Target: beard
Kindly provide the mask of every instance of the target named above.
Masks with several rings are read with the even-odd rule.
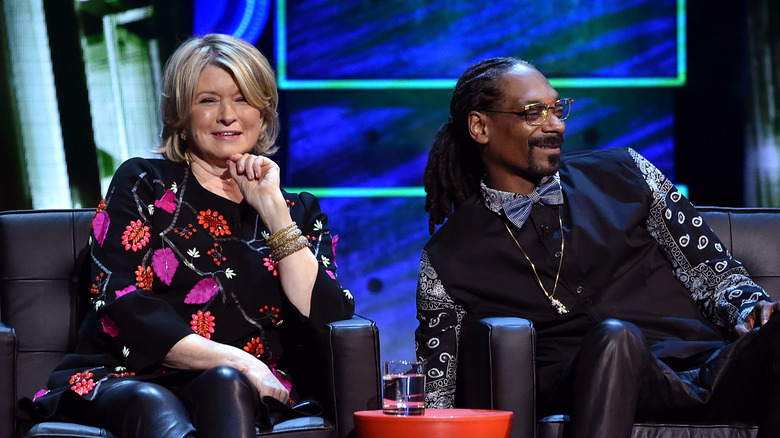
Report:
[[[528,139],[528,161],[529,165],[527,169],[528,175],[533,180],[540,180],[545,177],[554,175],[558,171],[560,164],[560,154],[545,154],[541,159],[534,154],[540,148],[556,148],[560,150],[563,144],[563,136],[555,134],[542,137],[534,137]]]

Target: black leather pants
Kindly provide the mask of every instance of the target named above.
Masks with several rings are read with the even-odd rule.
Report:
[[[780,437],[780,315],[773,317],[766,325],[743,336],[735,343],[734,347],[702,367],[702,373],[712,377],[713,385],[716,389],[701,410],[701,418],[709,422],[726,420],[760,424],[759,437]]]
[[[714,354],[701,368],[683,372],[675,372],[652,355],[642,332],[634,324],[612,319],[602,322],[584,337],[580,351],[561,373],[547,403],[571,414],[571,436],[579,438],[601,437],[620,438],[630,437],[634,421],[693,422],[717,423],[726,422],[758,423],[761,427],[759,437],[780,437],[780,316],[776,316],[759,330],[755,330]]]
[[[649,363],[654,361],[641,331],[632,324],[616,320],[606,320],[586,335],[572,371],[572,382],[574,395],[572,407],[572,437],[630,437],[638,399],[639,389]]]
[[[202,438],[223,437],[252,438],[256,437],[254,420],[259,398],[254,387],[244,374],[230,367],[216,367],[202,373],[185,386],[178,395],[162,386],[153,383],[130,380],[119,381],[102,390],[95,400],[94,409],[84,415],[80,422],[104,428],[121,438],[174,438],[197,437]]]

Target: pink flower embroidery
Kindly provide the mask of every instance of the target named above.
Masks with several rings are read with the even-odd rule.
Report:
[[[34,401],[40,397],[44,396],[44,395],[48,394],[49,390],[45,389],[42,389],[35,393],[35,394],[33,397],[33,401]]]
[[[107,212],[103,211],[97,213],[94,217],[92,222],[92,226],[96,240],[102,246],[107,234],[110,222],[110,219]]]
[[[277,262],[270,257],[263,257],[264,266],[266,266],[268,271],[272,271],[274,276],[278,276],[278,272],[276,268],[278,262]]]
[[[176,206],[174,194],[172,190],[168,189],[161,198],[154,203],[155,207],[161,208],[167,212],[172,214],[175,210]]]
[[[215,280],[211,278],[204,278],[195,285],[185,298],[184,302],[187,304],[202,304],[208,302],[220,290]]]
[[[117,299],[124,295],[125,295],[137,289],[136,285],[131,285],[123,289],[115,291],[116,297]]]
[[[333,235],[332,238],[331,243],[332,257],[332,261],[334,265],[334,267],[337,267],[336,258],[336,251],[337,245],[339,241],[339,235]]]
[[[118,330],[115,324],[111,318],[107,316],[103,316],[100,320],[104,332],[108,334],[112,337],[116,337],[118,334]]]
[[[155,251],[152,260],[152,266],[155,273],[165,285],[170,285],[175,272],[179,263],[173,252],[170,248],[163,248]]]

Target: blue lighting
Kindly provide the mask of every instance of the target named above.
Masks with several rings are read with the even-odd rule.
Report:
[[[215,32],[229,34],[242,39],[252,44],[256,43],[263,31],[269,19],[271,0],[194,0],[194,34],[199,35]]]

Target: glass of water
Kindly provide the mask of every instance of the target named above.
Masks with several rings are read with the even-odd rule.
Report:
[[[425,380],[424,361],[384,361],[382,370],[383,388],[383,410],[384,414],[401,416],[412,415],[423,415],[425,408],[425,396],[424,392]]]

